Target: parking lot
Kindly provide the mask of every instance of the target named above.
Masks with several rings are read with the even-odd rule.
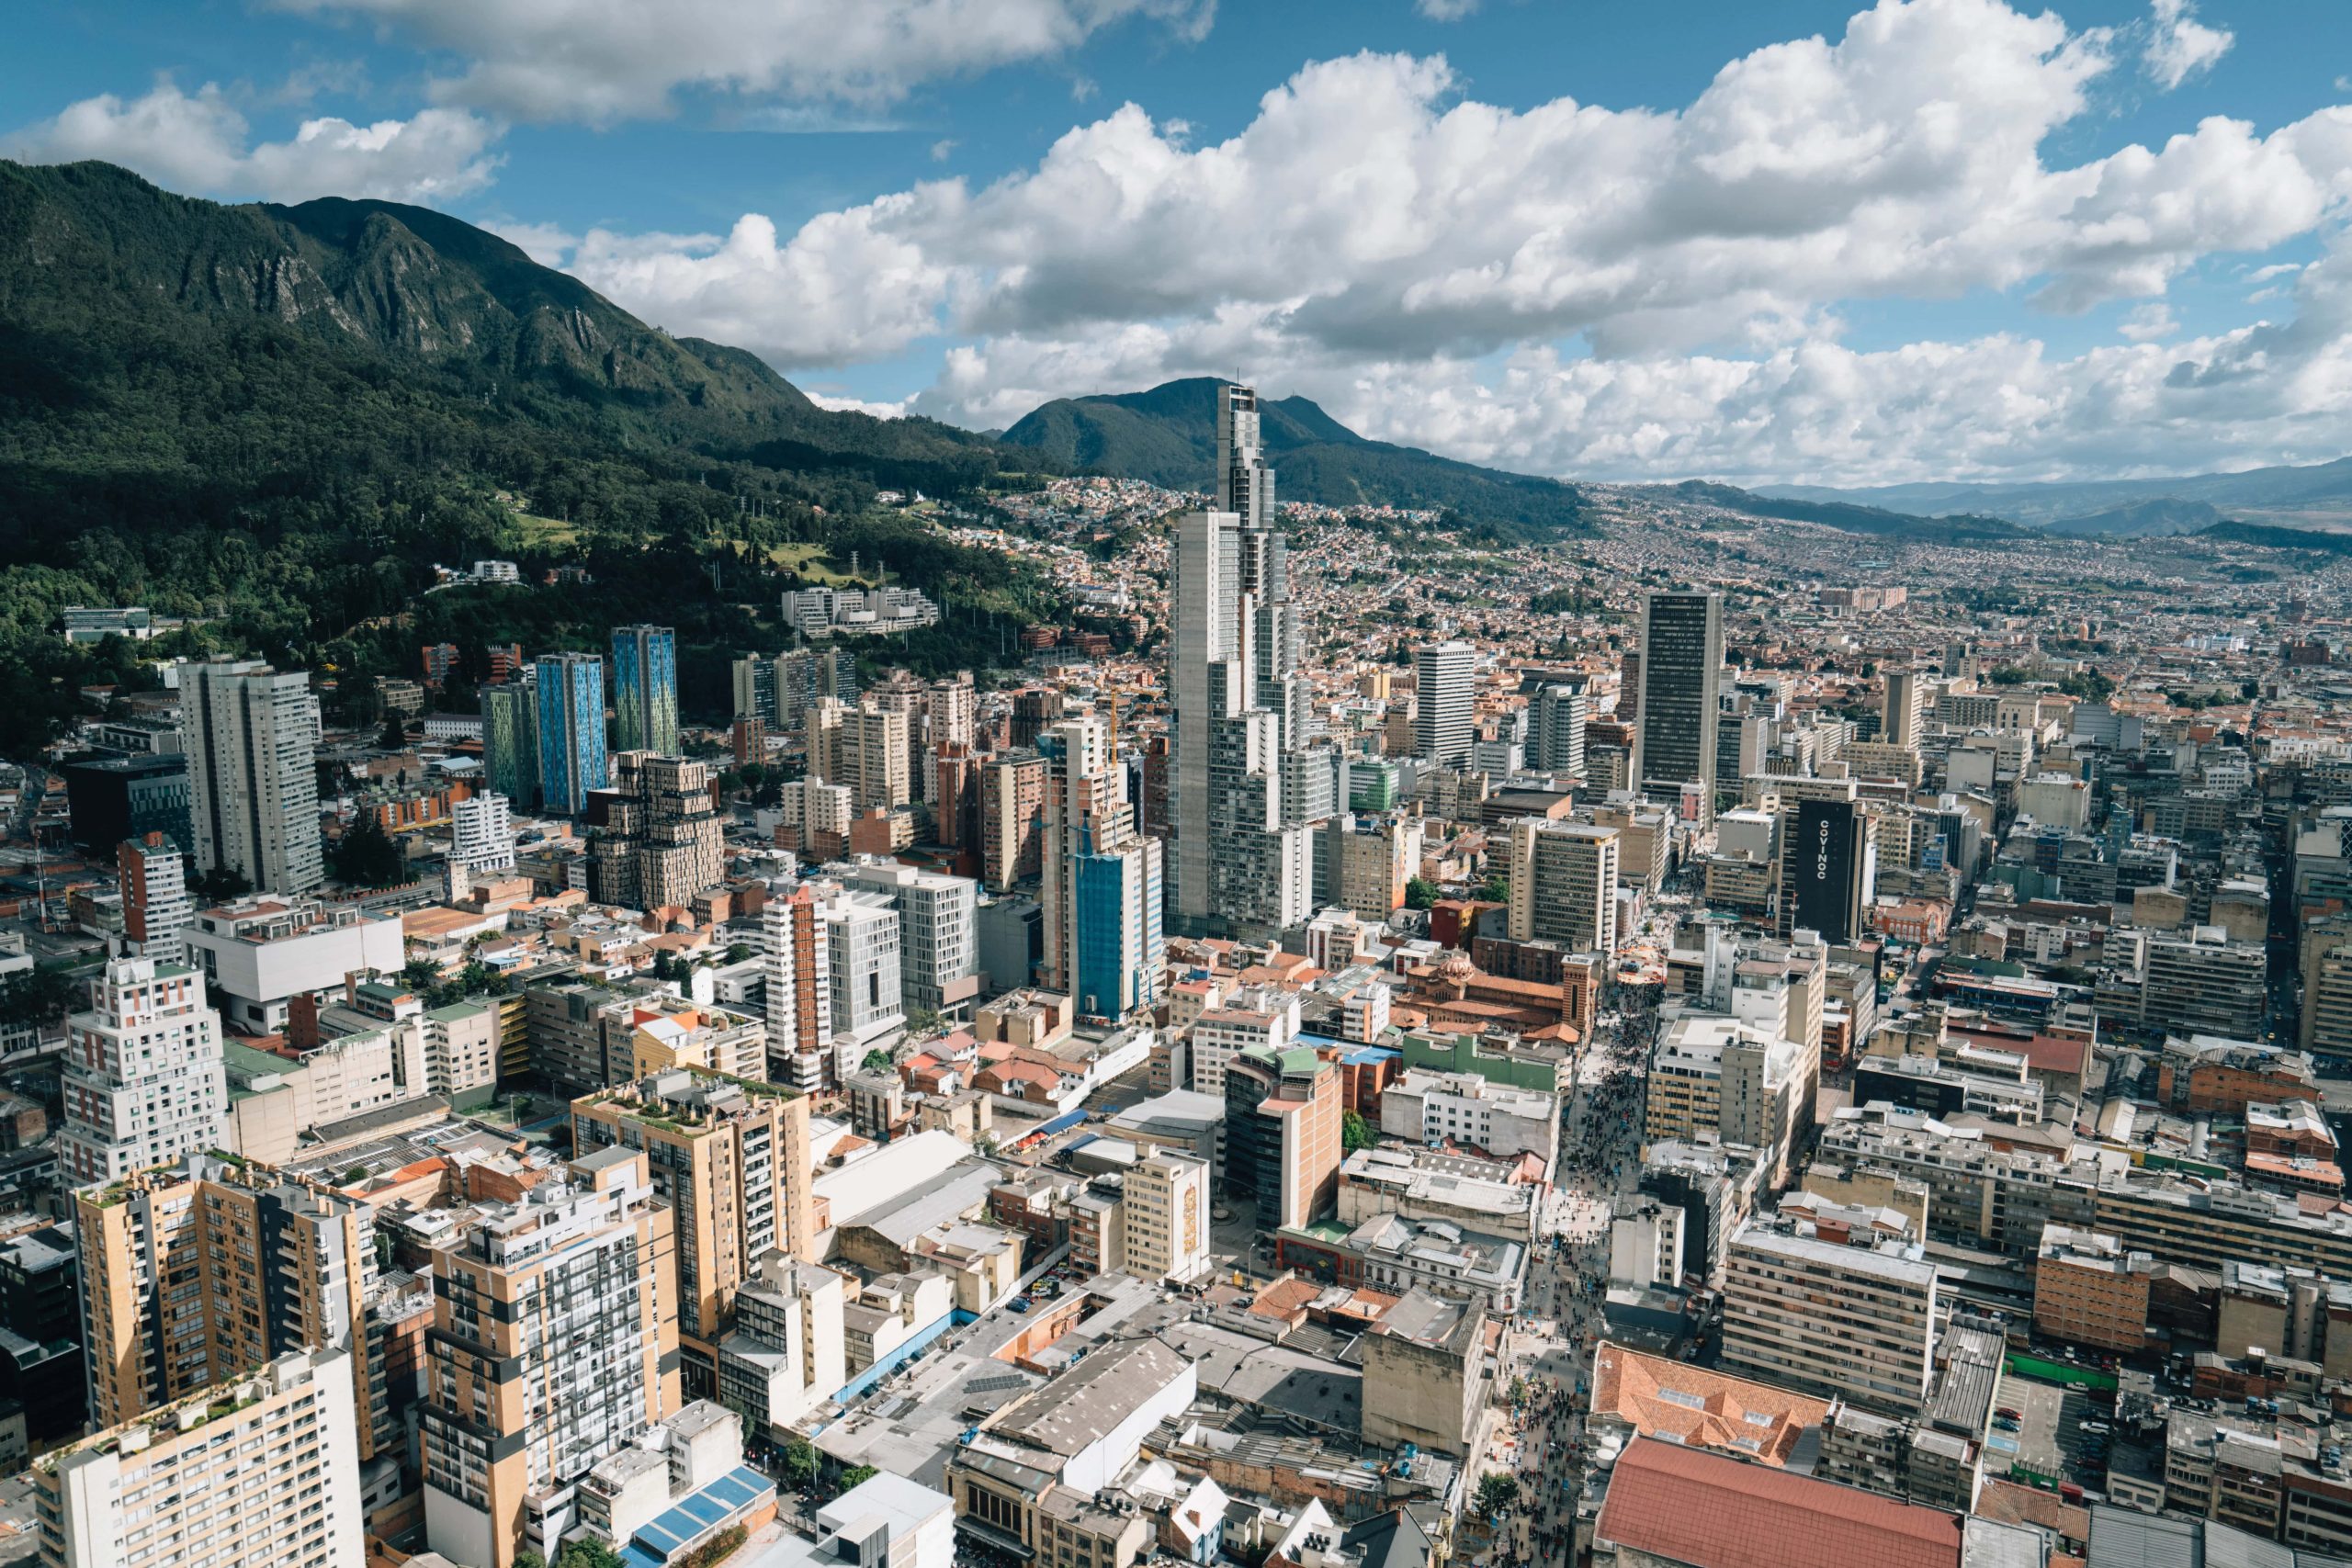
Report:
[[[1994,1428],[1987,1439],[1991,1451],[1988,1474],[2013,1468],[2018,1481],[2030,1483],[2035,1479],[2094,1485],[2105,1469],[2099,1435],[2083,1431],[2082,1422],[2108,1420],[2107,1407],[2094,1404],[2088,1392],[2010,1373],[2000,1382],[1997,1404],[2018,1412],[2018,1429],[2013,1432]]]

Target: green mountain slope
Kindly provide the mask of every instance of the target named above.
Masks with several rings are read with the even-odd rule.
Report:
[[[1371,504],[1451,511],[1463,524],[1524,535],[1582,527],[1581,499],[1575,487],[1556,480],[1487,468],[1358,435],[1302,396],[1261,403],[1261,437],[1277,472],[1276,497],[1333,505]],[[1056,400],[1032,412],[1003,433],[1004,444],[1037,450],[1057,465],[1186,490],[1207,489],[1215,468],[1216,378],[1196,378],[1170,381],[1145,391]]]
[[[1682,500],[1715,505],[1752,516],[1823,525],[1853,533],[1928,541],[1970,544],[2027,536],[2030,531],[1998,518],[1965,514],[1930,518],[1852,503],[1770,495],[1707,481],[1690,480],[1672,486],[1669,492]]]
[[[885,421],[821,410],[750,354],[661,333],[489,233],[425,209],[373,201],[229,206],[175,197],[108,164],[25,167],[0,162],[0,754],[23,750],[70,715],[82,682],[144,678],[127,651],[65,655],[53,629],[62,605],[135,604],[210,623],[183,651],[220,645],[312,665],[414,661],[388,619],[415,604],[435,564],[502,554],[533,566],[583,560],[632,595],[622,621],[658,606],[684,629],[705,607],[766,598],[784,545],[831,545],[880,486],[956,493],[1040,458],[926,420]]]

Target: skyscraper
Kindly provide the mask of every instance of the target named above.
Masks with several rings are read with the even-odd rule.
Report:
[[[1161,843],[1138,832],[1124,788],[1124,772],[1109,755],[1109,726],[1093,715],[1057,722],[1038,739],[1048,769],[1043,847],[1044,971],[1046,984],[1071,996],[1080,1015],[1115,1020],[1157,1001],[1164,952]]]
[[[1699,784],[1699,808],[1711,817],[1716,776],[1717,725],[1724,649],[1720,596],[1712,592],[1652,592],[1645,599],[1641,631],[1641,683],[1633,772],[1637,791],[1666,802],[1679,801],[1685,784]]]
[[[1297,673],[1301,630],[1289,589],[1285,537],[1272,527],[1273,479],[1260,450],[1257,395],[1249,387],[1225,386],[1219,393],[1216,493],[1211,509],[1187,515],[1179,523],[1174,568],[1170,689],[1175,707],[1171,801],[1175,831],[1176,920],[1186,931],[1278,931],[1305,919],[1310,883],[1306,824],[1283,797],[1281,755],[1304,744],[1309,728],[1306,690]]]
[[[1614,947],[1620,829],[1524,817],[1513,823],[1510,841],[1508,931],[1511,942],[1553,941],[1564,943],[1570,952],[1609,953]]]
[[[589,791],[605,787],[605,662],[595,655],[570,652],[542,656],[537,662],[537,730],[540,800],[548,810],[567,814],[579,812]]]
[[[1924,694],[1917,671],[1908,668],[1886,671],[1882,739],[1889,745],[1918,747],[1919,743]]]
[[[1414,651],[1417,693],[1414,724],[1415,754],[1423,761],[1436,767],[1463,767],[1468,763],[1474,733],[1472,684],[1475,653],[1470,646],[1458,640],[1420,647]]]
[[[665,626],[637,625],[613,630],[614,750],[647,750],[675,756],[679,750],[674,630]]]
[[[434,1551],[479,1568],[508,1568],[528,1542],[544,1555],[576,1521],[575,1488],[592,1468],[679,1408],[679,1304],[673,1258],[673,1212],[655,1192],[647,1152],[610,1146],[573,1160],[562,1179],[545,1180],[512,1202],[478,1204],[434,1247],[435,1321],[427,1337],[428,1391],[421,1410],[426,1540]]]
[[[259,661],[210,660],[180,667],[183,721],[187,742],[195,861],[198,871],[233,870],[243,874],[257,891],[297,894],[317,887],[324,879],[313,762],[321,730],[318,706],[302,671],[279,671]]]
[[[380,1279],[370,1204],[324,1184],[243,1161],[189,1152],[169,1164],[139,1169],[118,1182],[75,1195],[75,1239],[89,1331],[90,1409],[100,1427],[130,1421],[208,1386],[225,1385],[275,1356],[332,1347],[350,1352],[344,1377],[356,1404],[358,1455],[370,1460],[396,1439],[380,1347],[369,1331],[368,1306]]]
[[[773,888],[760,917],[770,1080],[808,1090],[837,1084],[832,1046],[829,950],[822,932],[816,898],[808,887]]]
[[[483,715],[483,773],[488,789],[526,807],[537,800],[539,781],[535,681],[519,680],[483,687],[481,694]]]

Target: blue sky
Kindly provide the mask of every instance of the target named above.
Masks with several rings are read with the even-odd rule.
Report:
[[[1216,6],[1205,0],[670,0],[656,7],[577,0],[320,0],[168,6],[20,0],[0,66],[0,152],[32,160],[109,156],[173,188],[230,199],[359,193],[428,203],[503,231],[652,321],[752,347],[820,397],[989,427],[1049,397],[1236,367],[1274,392],[1305,391],[1361,429],[1499,466],[1589,477],[1814,480],[2075,477],[2335,458],[2352,449],[2352,264],[2342,237],[2352,177],[2352,10],[2343,0],[2098,0],[2041,13],[1983,0],[1645,6],[1584,0],[1388,0]]]

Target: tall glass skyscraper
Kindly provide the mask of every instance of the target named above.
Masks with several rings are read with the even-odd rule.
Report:
[[[484,778],[489,790],[526,809],[538,799],[539,785],[534,686],[519,681],[482,687]]]
[[[1641,629],[1640,711],[1635,740],[1634,778],[1639,792],[1661,802],[1677,802],[1685,785],[1698,785],[1698,806],[1702,815],[1712,817],[1717,768],[1717,725],[1724,653],[1721,596],[1706,592],[1653,592],[1645,599]]]
[[[615,710],[614,742],[616,750],[650,750],[664,755],[678,755],[679,742],[674,630],[662,626],[638,625],[616,628],[612,635],[613,698]]]
[[[537,747],[540,798],[546,810],[569,814],[580,811],[587,793],[606,784],[606,751],[604,721],[605,660],[593,654],[566,653],[542,656],[537,662]]]

